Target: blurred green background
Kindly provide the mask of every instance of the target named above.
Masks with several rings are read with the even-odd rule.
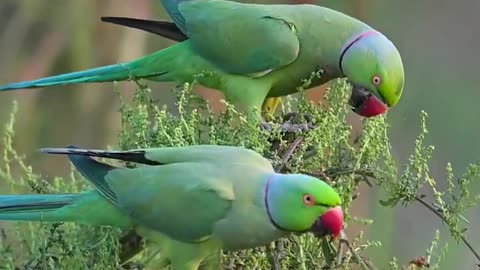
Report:
[[[400,164],[407,159],[412,150],[415,137],[419,133],[420,111],[425,110],[429,115],[429,143],[435,145],[432,173],[440,184],[444,183],[446,161],[452,161],[455,173],[462,173],[469,163],[479,160],[480,146],[477,140],[480,133],[479,83],[480,79],[478,45],[480,41],[480,0],[460,0],[456,1],[436,0],[411,1],[369,0],[272,1],[243,1],[265,3],[289,3],[312,2],[339,10],[363,20],[384,33],[396,44],[402,55],[406,73],[404,94],[398,105],[387,115],[392,126],[390,136],[395,156]],[[169,20],[158,0],[1,0],[0,8],[0,83],[24,80],[123,61],[127,61],[170,45],[170,41],[144,32],[103,23],[98,19],[102,16],[125,16]],[[26,156],[37,172],[47,176],[65,174],[69,168],[65,159],[39,155],[37,149],[41,147],[57,147],[74,144],[84,147],[101,148],[116,145],[116,134],[120,127],[119,102],[111,83],[103,83],[1,93],[0,106],[0,120],[3,124],[9,116],[13,99],[18,100],[20,110],[17,118],[15,147]],[[372,196],[362,196],[355,208],[354,214],[373,218],[375,222],[368,231],[370,240],[381,240],[384,244],[383,248],[371,249],[370,254],[378,265],[385,265],[391,256],[397,256],[401,264],[424,254],[434,236],[434,229],[443,225],[431,213],[418,205],[393,209],[383,209],[378,202],[382,195],[364,189],[362,195],[371,192]],[[451,241],[448,256],[441,269],[473,269],[476,261],[463,245]],[[478,233],[480,211],[476,209],[470,214],[471,228],[468,236],[475,247],[480,247],[480,237]],[[149,83],[152,88],[167,91],[156,91],[152,94],[167,104],[172,104],[171,84]],[[135,83],[119,83],[122,95],[131,95],[136,87]],[[211,97],[214,107],[218,107],[218,93],[200,90],[202,94]],[[317,89],[308,94],[317,99],[321,91]],[[443,230],[442,239],[449,240],[447,232]],[[479,192],[479,183],[473,192]],[[353,121],[358,123],[358,118],[352,116]]]

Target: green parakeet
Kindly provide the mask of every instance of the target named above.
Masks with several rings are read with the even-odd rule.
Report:
[[[0,90],[42,87],[80,83],[129,80],[134,78],[157,81],[192,82],[196,76],[199,84],[221,91],[231,103],[244,105],[249,112],[259,111],[265,99],[279,97],[298,92],[297,87],[315,71],[320,69],[325,70],[322,78],[314,80],[311,88],[336,78],[347,77],[353,86],[350,103],[357,114],[367,117],[379,115],[397,103],[403,91],[404,71],[400,54],[392,42],[386,37],[366,24],[345,14],[324,7],[313,5],[273,5],[249,4],[219,0],[162,0],[163,5],[173,19],[175,26],[170,23],[133,21],[126,24],[181,41],[177,44],[130,62],[117,64],[29,81],[0,86]]]
[[[123,228],[133,228],[141,235],[159,246],[162,254],[167,257],[175,270],[195,270],[203,260],[220,250],[236,250],[250,248],[267,244],[274,240],[292,233],[313,232],[322,235],[325,231],[336,236],[341,232],[343,216],[340,206],[341,199],[334,189],[319,179],[300,174],[276,174],[267,160],[252,150],[228,146],[201,145],[197,146],[144,149],[125,151],[111,151],[80,149],[72,147],[42,149],[43,153],[66,154],[79,172],[92,183],[95,189],[76,194],[0,195],[0,220],[11,220],[57,222],[73,222],[95,225],[108,225]],[[91,157],[102,157],[145,164],[135,168],[116,167],[96,161]]]

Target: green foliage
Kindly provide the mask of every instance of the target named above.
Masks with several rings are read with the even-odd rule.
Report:
[[[349,209],[358,197],[357,190],[360,185],[377,185],[385,191],[386,198],[380,202],[387,208],[400,204],[406,206],[413,202],[422,203],[444,220],[454,238],[464,240],[466,228],[463,216],[468,209],[478,204],[479,196],[470,193],[468,187],[480,174],[479,165],[471,165],[461,177],[455,180],[451,166],[447,166],[446,179],[447,187],[442,192],[429,173],[429,162],[434,148],[423,143],[428,132],[426,128],[426,114],[422,112],[422,126],[411,156],[406,164],[397,165],[391,154],[391,147],[387,135],[389,127],[383,116],[365,120],[362,135],[352,139],[351,126],[344,120],[348,110],[345,106],[349,94],[348,84],[343,80],[337,80],[332,85],[324,104],[313,104],[302,98],[287,97],[281,114],[273,121],[277,123],[282,122],[285,115],[295,110],[298,114],[289,121],[303,122],[307,120],[315,124],[313,130],[286,135],[282,134],[276,124],[270,132],[260,128],[258,123],[248,120],[231,105],[225,102],[226,110],[215,117],[206,102],[191,92],[192,85],[187,84],[177,90],[177,102],[175,108],[168,108],[150,97],[150,88],[140,84],[131,102],[122,99],[121,116],[122,127],[118,139],[118,148],[124,149],[202,144],[234,145],[253,149],[271,160],[278,171],[307,173],[324,179],[336,188],[342,197],[347,231],[350,225],[356,223],[368,224],[382,220],[373,221],[351,215]],[[128,265],[119,266],[119,255],[123,247],[118,240],[125,232],[105,227],[100,228],[71,224],[15,223],[2,222],[2,231],[0,239],[0,269],[119,269]],[[223,269],[291,269],[348,269],[357,265],[364,269],[373,269],[375,263],[361,255],[367,249],[378,248],[381,243],[364,238],[361,232],[347,242],[342,240],[340,246],[328,239],[318,240],[309,234],[292,236],[278,241],[268,246],[244,251],[222,253]],[[15,106],[10,120],[4,127],[2,161],[0,169],[0,177],[10,193],[28,193],[75,192],[90,188],[73,169],[70,176],[51,178],[37,174],[13,148]],[[447,251],[447,247],[439,247],[438,234],[425,254],[427,263],[434,269]],[[142,266],[155,250],[148,248],[144,251],[131,260]],[[399,263],[393,258],[389,265],[377,266],[381,269],[399,269]],[[432,195],[428,204],[427,189]],[[159,259],[152,259],[152,265]]]
[[[19,223],[1,222],[0,247],[0,270],[77,269],[112,269],[117,257],[117,241],[121,232],[114,228],[96,228],[83,225],[69,224],[51,224],[38,222],[34,223]],[[4,125],[2,163],[0,167],[1,186],[4,194],[8,189],[11,194],[22,193],[35,193],[78,192],[84,189],[89,188],[84,180],[77,178],[77,174],[72,172],[69,176],[62,178],[57,177],[48,179],[38,174],[33,173],[33,169],[25,163],[25,157],[16,152],[12,146],[14,134],[15,114],[18,110],[15,102],[9,122]]]

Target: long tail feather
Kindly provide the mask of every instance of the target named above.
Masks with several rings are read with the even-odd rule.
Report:
[[[73,203],[75,200],[80,198],[81,194],[61,194],[57,195],[0,195],[0,220],[38,221],[49,221],[53,222],[72,221],[70,216],[64,213],[60,215],[61,209]]]
[[[87,156],[82,156],[69,154],[68,156],[71,162],[82,175],[96,186],[97,190],[111,202],[115,204],[117,203],[117,197],[113,190],[111,190],[108,184],[105,179],[105,176],[112,170],[116,169],[116,167],[103,163],[97,161]]]
[[[159,21],[138,19],[125,17],[103,17],[100,19],[104,22],[125,26],[149,32],[178,42],[184,41],[189,38],[184,34],[181,31],[174,23],[163,21]]]
[[[40,150],[41,152],[51,154],[73,155],[84,156],[97,157],[113,159],[132,162],[149,165],[162,165],[161,163],[147,159],[145,156],[145,151],[139,150],[116,151],[112,150],[85,149],[81,149],[72,145],[65,148],[44,148]]]
[[[0,195],[0,220],[59,222],[75,222],[84,224],[99,225],[108,225],[120,227],[127,227],[132,225],[130,219],[117,208],[98,193],[93,191],[76,194],[62,194],[28,195]]]
[[[161,81],[167,81],[172,78],[163,75],[169,74],[169,68],[172,64],[171,61],[175,61],[177,50],[172,46],[168,48],[151,54],[130,62],[111,65],[80,71],[57,75],[29,81],[12,83],[0,86],[0,91],[4,91],[18,89],[35,88],[62,85],[84,83],[90,83],[114,81],[120,81],[143,78]]]
[[[78,195],[70,194],[64,195],[4,195],[0,196],[0,216],[4,217],[10,213],[14,213],[18,214],[23,213],[28,213],[41,211],[46,212],[58,209],[67,205],[71,203]]]
[[[75,72],[52,76],[35,80],[8,84],[0,86],[0,91],[10,90],[14,89],[33,88],[80,83],[93,82],[118,81],[129,79],[131,72],[127,65],[121,64],[116,64],[107,66],[90,69],[88,70]]]

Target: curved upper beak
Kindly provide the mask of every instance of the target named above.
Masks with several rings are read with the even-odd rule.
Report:
[[[343,212],[340,206],[336,206],[338,207],[331,208],[325,212],[322,216],[320,216],[312,226],[310,230],[316,237],[323,237],[330,234],[334,238],[338,237],[342,229],[343,225]]]
[[[367,117],[371,117],[379,115],[385,113],[388,109],[387,104],[382,101],[375,95],[367,91],[364,87],[358,85],[352,84],[352,94],[350,98],[349,103],[353,108],[352,110],[356,113],[362,116]]]

